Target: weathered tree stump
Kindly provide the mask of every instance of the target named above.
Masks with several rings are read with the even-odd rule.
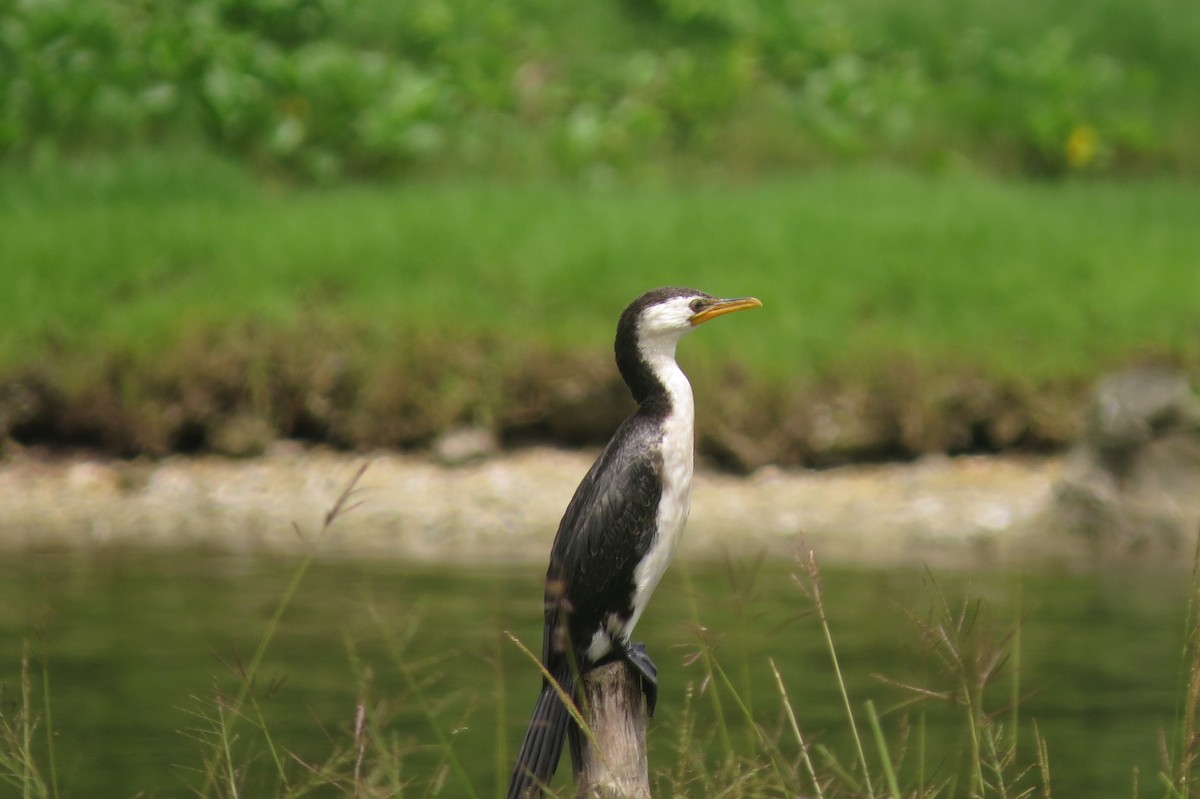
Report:
[[[578,797],[589,799],[650,799],[646,742],[646,710],[639,676],[623,661],[617,661],[593,670],[583,677],[579,700],[583,716],[594,736],[594,743],[572,725],[569,736]]]

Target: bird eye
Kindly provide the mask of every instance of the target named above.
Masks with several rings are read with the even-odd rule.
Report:
[[[698,298],[690,302],[689,306],[693,313],[697,313],[705,307],[706,303],[702,298]]]

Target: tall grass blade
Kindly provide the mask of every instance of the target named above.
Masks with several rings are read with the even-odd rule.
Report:
[[[1041,783],[1041,799],[1051,799],[1051,775],[1047,743],[1035,721],[1033,725],[1034,729],[1034,734],[1037,750],[1037,761]],[[1133,791],[1133,799],[1137,799],[1136,767]]]
[[[769,739],[759,724],[755,721],[748,705],[744,702],[721,665],[714,658],[713,663],[716,673],[740,711],[746,723],[770,758],[772,766],[779,780],[780,787],[787,785],[788,781],[781,763],[777,746]]]
[[[43,641],[43,650],[41,662],[41,674],[43,706],[43,713],[45,728],[47,767],[50,783],[50,796],[56,799],[60,796],[58,782],[56,758],[55,734],[51,709],[49,670],[48,662],[49,658],[48,647]]]
[[[220,727],[220,740],[223,747],[229,795],[235,799],[239,797],[237,778],[232,750],[232,744],[236,738],[232,733],[230,719],[235,718],[233,715],[227,716],[224,704],[218,702],[218,719]]]
[[[804,563],[809,581],[809,588],[818,616],[824,639],[832,664],[837,684],[849,725],[860,765],[863,771],[863,778],[867,793],[871,796],[875,795],[870,776],[870,771],[861,737],[858,731],[845,682],[839,663],[823,599],[820,570],[814,550],[809,550],[807,559]]]
[[[803,764],[812,783],[817,799],[824,799],[823,790],[814,768],[807,745],[802,734],[793,708],[780,674],[772,658],[768,660],[772,670],[792,732],[797,741]]]
[[[21,704],[23,711],[20,716],[21,736],[20,751],[23,770],[22,781],[23,799],[31,799],[35,787],[39,796],[44,795],[44,786],[37,772],[32,752],[32,742],[35,723],[32,713],[29,642],[24,641],[21,664]]]
[[[1010,724],[1011,734],[1010,745],[1012,759],[1017,760],[1019,753],[1019,725],[1021,658],[1022,629],[1023,624],[1019,623],[1022,618],[1023,610],[1023,584],[1018,582],[1016,587],[1015,610],[1015,616],[1018,622],[1013,632],[1010,643],[1011,672],[1012,676],[1010,691]]]
[[[917,758],[918,768],[918,774],[917,781],[918,791],[925,792],[927,784],[926,767],[927,763],[926,746],[927,741],[926,734],[927,711],[923,705],[918,714],[917,744],[918,750]]]
[[[238,692],[229,708],[228,721],[224,720],[224,710],[219,727],[222,752],[227,759],[231,754],[228,736],[232,735],[247,699],[255,684],[261,664],[279,626],[285,612],[290,605],[316,556],[317,545],[323,535],[341,515],[357,506],[348,504],[359,482],[369,466],[369,462],[364,462],[351,478],[324,517],[322,525],[304,557],[293,574],[267,625],[262,637],[248,666],[242,670]],[[206,798],[213,787],[217,772],[220,768],[220,756],[209,760],[205,770],[205,778],[199,795]]]
[[[509,763],[507,740],[505,733],[508,724],[507,701],[507,686],[505,678],[505,668],[504,649],[501,638],[496,636],[496,737],[496,744],[494,752],[494,773],[500,775],[504,773]],[[497,799],[503,799],[506,792],[506,786],[503,780],[495,779],[495,792]]]
[[[865,704],[868,720],[872,730],[888,786],[889,796],[893,799],[901,799],[900,791],[888,748],[873,701],[867,700]]]
[[[568,695],[545,667],[541,660],[512,633],[505,630],[505,633],[523,654],[533,662],[566,708],[570,717],[578,726],[583,734],[600,757],[606,768],[612,768],[604,758],[604,754],[598,745],[594,732],[590,729],[582,712],[572,697]]]
[[[390,636],[385,635],[392,661],[400,672],[408,689],[415,698],[428,725],[435,736],[442,753],[443,763],[447,764],[461,785],[465,795],[477,799],[475,788],[455,751],[449,737],[439,721],[436,713],[402,652]],[[371,604],[370,611],[373,619],[381,630],[385,630],[385,625],[376,608]]]
[[[715,671],[711,645],[705,636],[706,628],[701,624],[699,612],[695,599],[695,592],[689,571],[684,567],[680,571],[684,584],[685,594],[688,598],[690,613],[705,669],[705,680],[701,687],[702,692],[713,682]],[[732,740],[718,693],[714,690],[709,692],[715,720],[715,726],[722,745],[727,763],[732,763],[735,756]]]
[[[1183,645],[1180,656],[1180,670],[1179,683],[1181,687],[1173,728],[1175,735],[1174,742],[1168,743],[1165,733],[1160,733],[1159,747],[1163,765],[1159,777],[1181,795],[1191,799],[1191,776],[1198,754],[1195,744],[1197,740],[1197,711],[1200,704],[1200,608],[1196,605],[1200,595],[1200,535],[1194,551],[1188,598],[1184,616]]]

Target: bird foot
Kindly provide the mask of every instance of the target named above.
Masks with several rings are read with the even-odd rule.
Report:
[[[602,663],[617,659],[621,659],[628,663],[637,673],[640,679],[643,694],[646,701],[648,716],[652,718],[656,707],[658,689],[657,668],[649,656],[643,643],[637,642],[624,644],[617,642],[610,656],[604,659]]]

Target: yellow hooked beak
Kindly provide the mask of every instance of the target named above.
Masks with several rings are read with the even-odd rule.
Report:
[[[716,300],[700,310],[688,319],[691,325],[695,326],[719,316],[738,311],[762,306],[761,301],[753,297]]]

